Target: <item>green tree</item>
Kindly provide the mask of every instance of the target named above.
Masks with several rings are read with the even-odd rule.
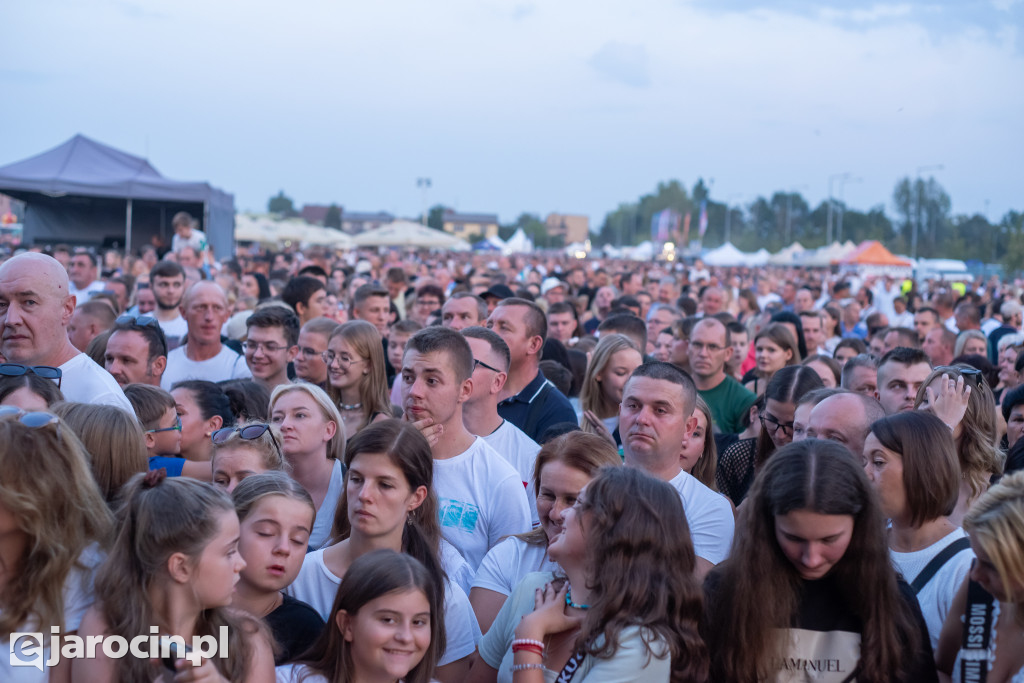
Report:
[[[332,228],[340,230],[342,225],[342,215],[339,207],[335,204],[331,204],[326,213],[324,220],[324,227]]]
[[[427,226],[439,230],[443,230],[444,222],[444,216],[448,208],[442,205],[435,205],[429,209],[427,221]]]
[[[294,205],[293,200],[285,195],[282,189],[277,195],[271,198],[268,203],[268,212],[288,216],[293,216],[297,215]]]
[[[951,200],[948,194],[934,178],[912,180],[907,176],[896,183],[893,194],[893,202],[900,219],[900,231],[913,253],[914,248],[914,226],[917,226],[917,256],[930,258],[940,255],[939,244],[949,237]],[[947,247],[943,244],[942,253],[946,252]]]

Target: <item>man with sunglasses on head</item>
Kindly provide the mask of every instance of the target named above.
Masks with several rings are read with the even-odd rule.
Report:
[[[725,325],[715,318],[706,318],[696,324],[691,333],[687,352],[692,378],[699,394],[708,405],[711,411],[716,431],[725,434],[736,434],[744,429],[742,420],[756,400],[756,395],[726,372],[726,365],[734,353],[729,332]]]
[[[151,316],[138,316],[127,314],[117,318],[112,332],[107,342],[104,360],[104,366],[122,388],[130,384],[142,384],[158,387],[167,365],[167,352],[166,339],[156,319]]]
[[[251,376],[244,357],[222,343],[221,329],[230,314],[227,296],[219,285],[211,281],[201,281],[190,288],[183,299],[181,311],[187,322],[187,332],[184,344],[173,350],[167,355],[167,367],[159,384],[167,391],[178,382],[188,380],[205,380],[215,382],[230,379],[243,379]]]
[[[0,353],[9,363],[57,368],[61,371],[60,387],[67,401],[114,405],[134,415],[131,405],[112,376],[88,357],[74,347],[68,337],[67,328],[75,309],[76,299],[69,292],[69,280],[66,270],[52,257],[37,253],[28,252],[13,257],[0,265],[0,323],[2,330]]]

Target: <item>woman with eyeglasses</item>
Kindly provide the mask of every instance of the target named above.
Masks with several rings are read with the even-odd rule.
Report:
[[[40,661],[44,663],[50,660],[49,628],[59,625],[62,635],[78,632],[83,616],[93,601],[92,578],[111,533],[112,516],[90,472],[87,452],[69,428],[52,415],[40,412],[25,413],[15,407],[1,407],[0,412],[0,471],[4,472],[0,492],[0,517],[3,521],[3,541],[0,548],[0,651],[7,653],[12,632],[44,632]],[[70,680],[70,660],[63,659],[55,668],[14,667],[6,654],[0,657],[0,680],[37,683]]]
[[[278,471],[291,474],[291,467],[280,448],[280,435],[274,433],[274,428],[269,424],[257,421],[248,421],[235,427],[223,428],[213,433],[211,439],[214,445],[214,454],[212,460],[213,484],[231,494],[241,481],[250,476],[267,472]]]
[[[718,490],[727,495],[737,507],[744,499],[754,480],[757,470],[764,465],[775,450],[793,441],[793,428],[796,405],[800,398],[809,392],[824,387],[820,377],[810,366],[786,366],[774,373],[765,390],[765,407],[759,416],[762,426],[759,437],[739,441],[726,449],[719,460],[716,475]]]
[[[950,520],[957,525],[961,524],[967,510],[976,499],[987,490],[993,478],[1002,475],[1005,455],[998,447],[997,420],[994,396],[978,369],[964,365],[936,367],[929,375],[919,389],[914,405],[915,409],[929,410],[951,428],[957,451],[962,477],[958,502]]]
[[[328,540],[335,510],[344,488],[344,469],[342,462],[347,437],[337,408],[323,389],[308,383],[278,385],[270,396],[270,423],[281,435],[281,452],[292,469],[292,476],[311,496],[316,507],[316,521],[308,542],[312,548],[319,548]]]
[[[616,446],[622,445],[618,430],[619,404],[622,400],[623,387],[632,373],[644,361],[641,352],[630,339],[620,334],[603,335],[594,350],[582,385],[580,400],[582,410],[581,429],[585,432],[598,434],[614,442]]]
[[[327,366],[331,397],[339,408],[346,435],[350,437],[371,423],[392,417],[392,410],[387,383],[386,366],[382,339],[374,324],[361,320],[353,320],[339,326],[331,335],[323,358]]]

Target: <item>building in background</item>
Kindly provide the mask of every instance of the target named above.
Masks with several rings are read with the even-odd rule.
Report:
[[[583,242],[589,239],[589,216],[552,213],[546,217],[545,222],[549,236],[561,236],[565,245],[577,242]]]
[[[443,227],[444,231],[463,239],[469,239],[475,236],[486,238],[497,236],[498,232],[498,216],[494,214],[470,213],[458,213],[452,210],[446,210],[443,217]]]

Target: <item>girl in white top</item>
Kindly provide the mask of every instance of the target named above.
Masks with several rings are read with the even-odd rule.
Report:
[[[281,451],[291,467],[291,475],[311,496],[315,504],[317,521],[309,539],[310,547],[317,548],[327,541],[340,493],[343,476],[341,457],[345,449],[346,437],[337,408],[324,391],[316,385],[300,382],[277,386],[272,393],[269,404],[270,422],[281,435]]]
[[[274,679],[272,647],[264,626],[252,616],[230,609],[234,589],[245,563],[238,551],[239,521],[228,495],[210,484],[187,477],[167,478],[163,469],[137,475],[125,486],[124,502],[118,513],[118,535],[96,579],[96,602],[81,622],[80,635],[86,637],[117,635],[129,639],[157,627],[161,634],[179,638],[188,646],[196,636],[219,636],[222,626],[228,630],[227,657],[213,656],[196,665],[181,658],[175,662],[178,680],[268,683]],[[95,658],[73,659],[72,679],[95,683],[155,680],[161,673],[161,660],[132,656],[110,658],[98,648]]]
[[[297,579],[286,589],[287,593],[311,605],[324,616],[328,613],[327,606],[355,560],[373,550],[386,549],[411,555],[426,567],[438,587],[445,586],[442,597],[446,643],[440,650],[437,678],[447,683],[462,682],[475,644],[475,620],[464,595],[461,608],[455,596],[463,592],[446,579],[440,560],[441,535],[437,499],[433,491],[433,460],[427,439],[410,424],[393,418],[365,427],[350,440],[345,454],[346,478],[334,521],[331,545],[307,555]]]
[[[983,680],[987,683],[1024,683],[1024,473],[1017,472],[1006,476],[994,485],[971,506],[964,520],[964,528],[970,536],[970,542],[976,557],[968,579],[959,590],[942,631],[936,656],[941,681]],[[968,618],[967,589],[973,582],[993,599],[987,636],[987,648],[962,649],[965,622]],[[977,608],[972,605],[970,615],[972,627],[979,622]]]
[[[22,413],[17,407],[0,407],[0,469],[4,477],[0,489],[0,597],[0,651],[6,652],[12,632],[48,632],[51,626],[60,626],[62,636],[78,631],[81,618],[92,602],[92,573],[97,559],[96,544],[106,542],[112,523],[111,515],[90,471],[87,453],[69,428],[53,416],[42,412]],[[13,666],[8,656],[0,656],[0,680],[21,683],[70,680],[70,662],[62,659],[56,667]],[[49,642],[44,642],[41,657],[44,663],[50,660]]]
[[[472,683],[546,683],[571,677],[574,683],[668,683],[672,681],[706,682],[709,656],[696,626],[701,613],[701,593],[694,575],[696,559],[680,497],[673,487],[634,468],[604,467],[581,493],[575,505],[566,511],[561,532],[548,548],[565,574],[531,573],[508,599],[479,646],[479,657],[466,680]]]
[[[548,441],[538,453],[535,465],[533,481],[536,492],[540,527],[527,533],[506,538],[489,551],[477,572],[469,597],[481,629],[486,632],[508,597],[527,575],[534,572],[552,572],[557,570],[557,564],[547,556],[547,546],[562,533],[563,514],[575,504],[580,492],[602,466],[620,466],[623,461],[610,441],[597,435],[574,431]]]
[[[938,418],[922,411],[910,411],[895,414],[875,422],[865,442],[864,454],[865,472],[878,494],[883,512],[891,523],[888,535],[888,544],[893,563],[916,593],[934,650],[956,592],[969,571],[973,557],[963,531],[948,519],[955,506],[959,490],[960,470],[951,430]],[[939,565],[932,562],[941,553],[954,553]],[[930,565],[936,568],[930,577],[924,571]]]
[[[339,408],[347,436],[351,438],[361,429],[374,422],[392,417],[390,396],[387,384],[386,365],[382,339],[375,326],[364,320],[353,320],[340,325],[331,335],[323,358],[327,366],[331,397]]]
[[[619,404],[622,400],[623,387],[632,373],[644,361],[641,352],[630,339],[620,334],[609,334],[601,337],[594,350],[581,388],[580,401],[582,410],[581,429],[585,432],[599,434],[613,441],[613,435],[618,427]]]
[[[329,617],[327,628],[299,663],[278,667],[277,674],[278,683],[355,683],[359,681],[379,681],[383,683],[430,683],[439,654],[444,645],[441,609],[441,596],[435,576],[411,556],[380,548],[353,560],[339,587]]]

